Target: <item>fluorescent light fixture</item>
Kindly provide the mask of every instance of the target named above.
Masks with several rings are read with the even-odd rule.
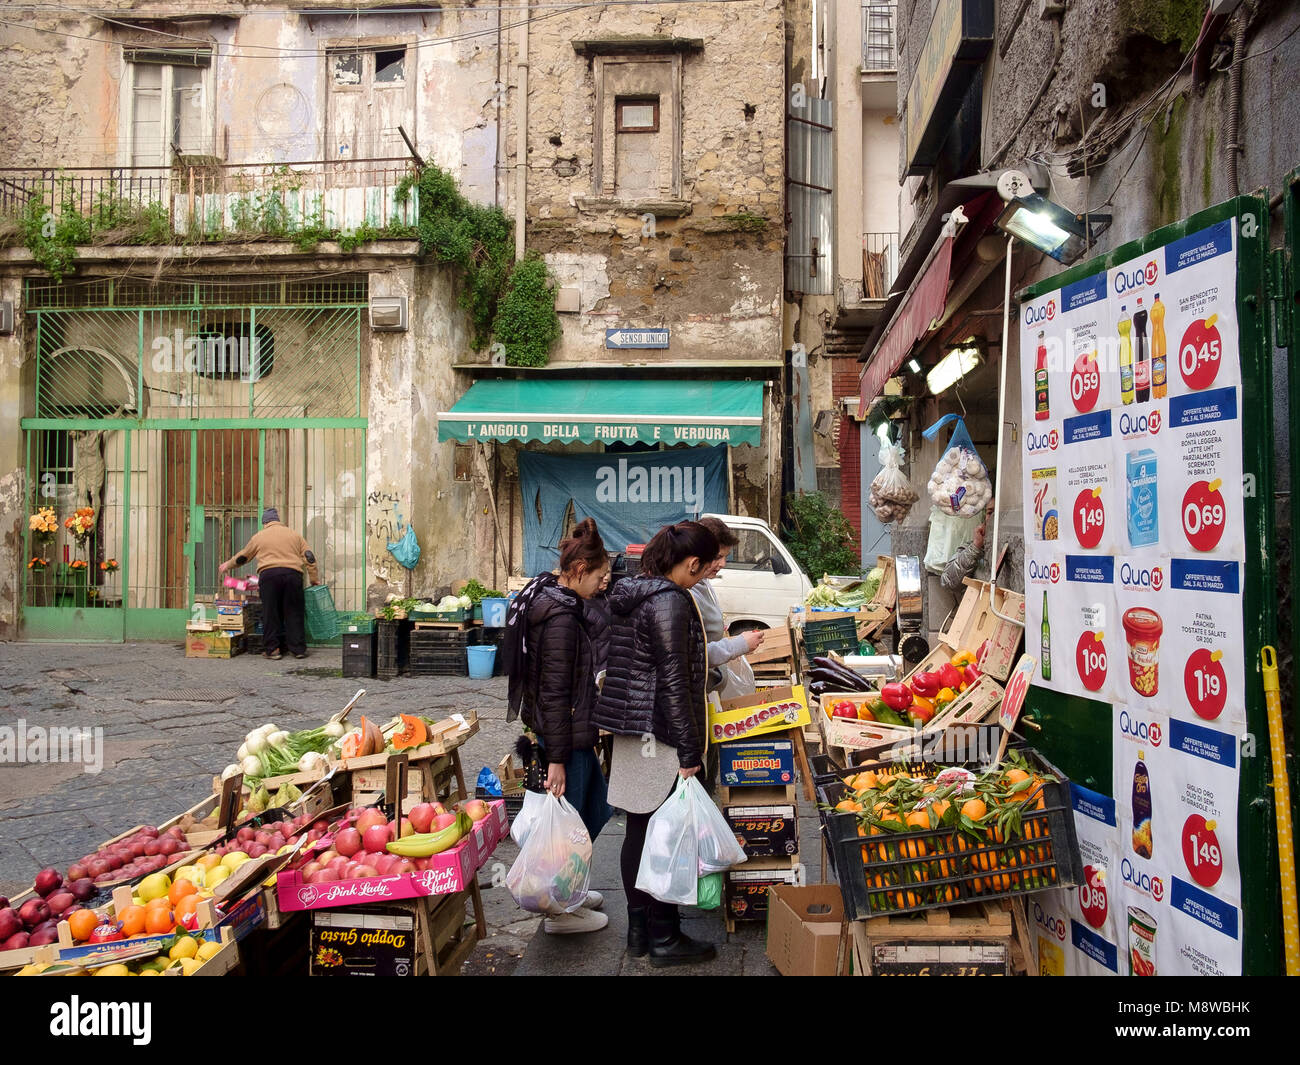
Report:
[[[907,367],[910,372],[914,374],[919,374],[921,371],[921,367],[918,361],[914,357],[907,362]]]
[[[1037,193],[1011,198],[996,223],[997,227],[1064,264],[1072,263],[1083,255],[1091,244],[1110,224],[1111,216],[1107,214],[1089,215],[1086,226],[1083,218]]]
[[[979,348],[973,345],[951,349],[946,356],[929,371],[926,376],[927,387],[933,395],[938,395],[950,388],[982,363],[982,356]]]

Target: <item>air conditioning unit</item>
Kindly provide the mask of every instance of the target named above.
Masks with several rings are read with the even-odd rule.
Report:
[[[407,296],[375,296],[370,298],[369,311],[369,321],[371,329],[375,331],[406,331],[408,327],[407,304]]]
[[[11,335],[14,331],[14,324],[13,301],[8,300],[0,301],[0,335]]]

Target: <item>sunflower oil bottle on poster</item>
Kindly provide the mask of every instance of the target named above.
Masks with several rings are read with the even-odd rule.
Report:
[[[1125,405],[1134,403],[1135,393],[1133,355],[1131,335],[1132,321],[1127,312],[1127,307],[1123,304],[1117,326],[1119,337],[1119,363],[1121,400]]]
[[[1149,773],[1144,761],[1144,754],[1140,749],[1134,771],[1132,794],[1132,807],[1133,827],[1131,844],[1134,853],[1145,859],[1151,859],[1153,852],[1152,806]]]

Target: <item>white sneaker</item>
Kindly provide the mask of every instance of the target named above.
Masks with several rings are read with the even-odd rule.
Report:
[[[558,935],[571,934],[580,934],[597,931],[606,927],[609,920],[605,914],[587,909],[581,908],[576,911],[558,916],[544,918],[543,929],[546,933]]]
[[[603,907],[604,899],[602,895],[597,891],[590,889],[582,904],[582,908],[590,910],[599,910]]]

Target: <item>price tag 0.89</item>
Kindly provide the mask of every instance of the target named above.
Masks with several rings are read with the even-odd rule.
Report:
[[[1097,548],[1105,531],[1105,512],[1101,494],[1101,487],[1091,489],[1085,489],[1079,493],[1075,501],[1073,511],[1073,521],[1076,538],[1080,546],[1085,549]]]

